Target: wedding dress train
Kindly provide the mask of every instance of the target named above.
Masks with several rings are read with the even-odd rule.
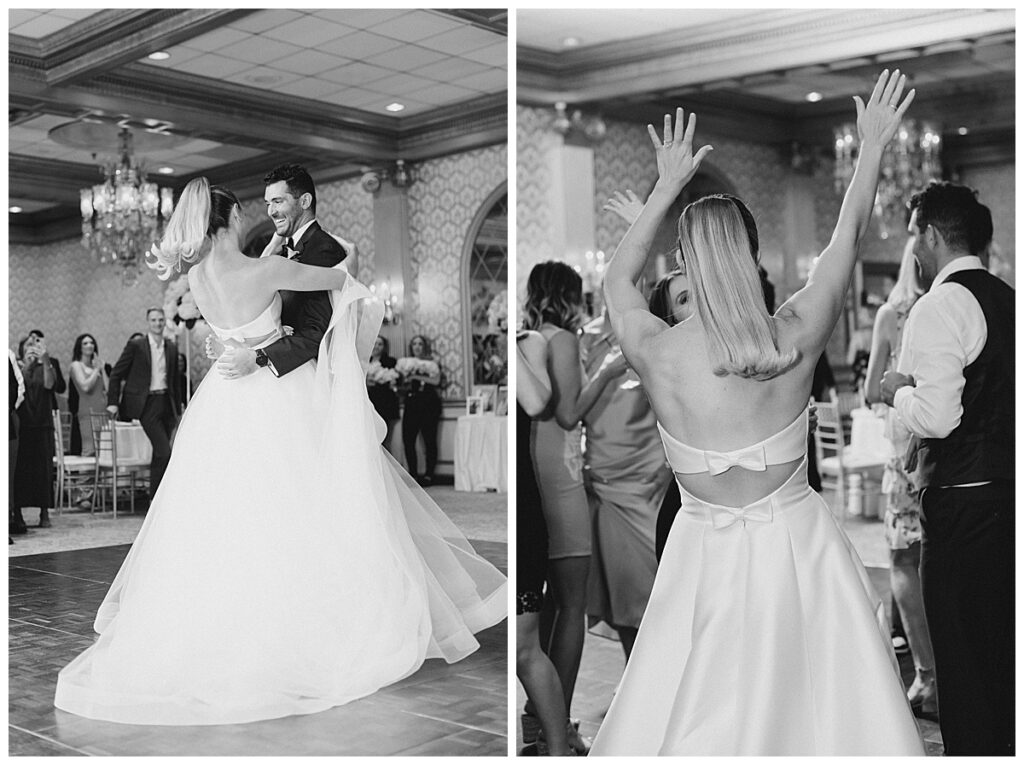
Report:
[[[98,640],[59,673],[55,706],[86,717],[125,723],[184,725],[238,723],[320,711],[367,695],[414,672],[427,657],[458,661],[479,648],[473,635],[507,616],[505,576],[475,553],[463,535],[381,446],[385,427],[368,400],[362,363],[379,328],[379,311],[365,287],[351,279],[333,296],[334,314],[316,366],[308,364],[278,379],[266,368],[244,378],[228,380],[212,370],[203,381],[180,423],[171,462],[138,536],[99,609],[95,623]],[[242,328],[214,330],[222,340],[276,339],[280,332],[280,299]]]

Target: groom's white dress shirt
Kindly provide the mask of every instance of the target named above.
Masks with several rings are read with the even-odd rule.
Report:
[[[930,290],[918,300],[910,312],[905,326],[898,372],[914,376],[916,385],[899,388],[894,395],[894,407],[899,417],[915,435],[926,438],[945,438],[959,425],[962,415],[962,395],[965,385],[964,369],[980,355],[987,339],[987,327],[981,307],[970,291],[960,284],[944,282],[951,275],[960,271],[984,268],[978,256],[965,256],[951,261],[937,275]]]

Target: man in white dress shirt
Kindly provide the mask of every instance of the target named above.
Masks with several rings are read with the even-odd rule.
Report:
[[[170,458],[171,450],[171,437],[180,413],[180,402],[178,356],[176,345],[164,336],[165,318],[162,308],[147,309],[147,335],[128,342],[109,376],[108,399],[108,410],[112,417],[118,416],[123,421],[139,420],[153,448],[150,476],[150,499],[156,493]]]
[[[931,281],[930,291],[915,304],[907,319],[898,371],[886,373],[882,381],[882,396],[914,434],[908,468],[916,461],[917,485],[922,488],[922,583],[927,618],[935,652],[941,730],[946,755],[1014,755],[1014,290],[986,271],[979,257],[993,234],[991,216],[969,188],[941,182],[913,197],[910,230],[916,237],[915,254],[924,282]]]

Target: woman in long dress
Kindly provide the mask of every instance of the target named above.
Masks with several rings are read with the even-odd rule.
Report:
[[[194,260],[188,280],[203,315],[224,344],[262,347],[281,336],[279,289],[306,291],[332,289],[333,316],[316,361],[277,379],[267,368],[232,380],[213,371],[203,380],[180,423],[170,464],[137,538],[96,615],[97,641],[59,673],[55,705],[85,717],[125,723],[183,725],[238,723],[320,711],[363,697],[414,672],[427,657],[457,661],[479,648],[473,634],[502,620],[507,614],[505,577],[474,552],[464,537],[380,445],[385,427],[367,399],[363,366],[379,327],[380,313],[369,292],[343,270],[300,265],[280,256],[252,260],[241,253],[242,217],[235,196],[198,178],[187,186],[156,254],[158,269],[167,274]]]
[[[652,315],[636,285],[659,223],[712,147],[693,151],[694,114],[684,130],[682,109],[665,118],[663,141],[650,126],[660,175],[641,215],[626,234],[606,272],[604,288],[614,330],[650,398],[682,498],[630,661],[591,753],[606,755],[923,755],[923,747],[903,689],[880,602],[853,547],[806,477],[807,409],[813,368],[841,312],[860,241],[868,228],[883,150],[914,94],[899,103],[906,78],[882,73],[867,104],[856,98],[861,150],[833,237],[810,281],[771,317],[765,308],[754,257],[756,230],[751,213],[737,199],[712,195],[689,205],[679,220],[678,233],[696,312],[674,328]]]

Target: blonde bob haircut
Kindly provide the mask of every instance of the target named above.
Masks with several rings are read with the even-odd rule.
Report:
[[[678,222],[680,255],[689,275],[691,295],[706,334],[708,351],[714,374],[721,376],[730,374],[758,380],[772,379],[795,365],[800,357],[796,348],[783,353],[778,349],[775,325],[766,308],[757,267],[758,238],[753,216],[741,201],[728,195],[713,195],[697,200],[686,207]]]
[[[167,225],[162,239],[146,253],[148,266],[156,271],[160,280],[166,280],[176,273],[181,271],[184,263],[195,263],[200,258],[208,238],[220,230],[228,227],[231,210],[240,204],[233,192],[222,186],[211,186],[204,176],[189,181],[182,193]]]

